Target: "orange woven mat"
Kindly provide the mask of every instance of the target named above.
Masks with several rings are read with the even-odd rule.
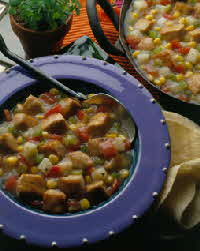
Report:
[[[66,36],[63,41],[63,46],[65,46],[69,44],[82,36],[86,35],[87,36],[94,40],[93,41],[97,42],[90,27],[87,14],[86,9],[87,8],[83,7],[79,16],[74,15],[71,29],[69,33]],[[157,97],[156,92],[151,90],[151,89],[135,70],[134,68],[127,58],[125,57],[116,56],[110,55],[118,64],[122,66],[125,70],[136,78],[148,88],[151,92],[155,98]],[[114,27],[111,22],[106,20],[107,21],[101,21],[102,27],[107,38],[114,44],[115,42],[118,38],[119,34]]]

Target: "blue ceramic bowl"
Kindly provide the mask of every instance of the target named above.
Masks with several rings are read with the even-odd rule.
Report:
[[[60,79],[65,79],[64,83],[74,89],[85,93],[106,92],[111,94],[124,104],[131,114],[135,122],[138,129],[138,137],[135,142],[134,159],[131,169],[131,175],[123,184],[118,193],[115,194],[107,201],[98,206],[86,211],[74,214],[58,215],[52,215],[33,210],[25,206],[0,189],[0,227],[5,234],[17,239],[24,239],[29,243],[48,247],[52,246],[65,247],[79,246],[85,243],[91,243],[107,238],[112,235],[121,231],[125,228],[134,223],[136,218],[141,216],[149,209],[162,186],[165,178],[165,172],[169,165],[170,159],[170,147],[167,126],[159,106],[155,101],[147,90],[135,79],[123,70],[99,60],[75,56],[66,56],[62,55],[35,59],[32,63],[43,71],[55,78]],[[15,66],[5,73],[0,75],[0,107],[2,115],[2,109],[11,108],[18,102],[23,100],[31,93],[35,95],[41,93],[50,87],[45,83],[38,83],[32,78],[19,66]]]

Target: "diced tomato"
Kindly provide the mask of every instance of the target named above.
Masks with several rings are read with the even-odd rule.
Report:
[[[117,191],[120,185],[120,183],[118,179],[115,179],[112,185],[113,186],[111,186],[107,188],[107,192],[110,196]]]
[[[98,146],[100,146],[100,150],[102,154],[103,154],[105,158],[110,158],[114,157],[117,153],[117,150],[116,149],[110,140],[107,140],[103,142]]]
[[[46,111],[45,117],[47,117],[55,113],[61,113],[62,107],[60,104],[58,104],[56,105],[47,112]]]
[[[41,136],[35,136],[37,137],[28,138],[28,141],[32,141],[39,142],[41,141]]]
[[[162,5],[166,5],[171,4],[171,0],[161,0],[160,3]]]
[[[41,93],[40,97],[43,101],[49,104],[54,104],[56,101],[55,97],[53,97],[55,96],[47,92],[42,94]]]
[[[129,44],[132,49],[137,49],[137,46],[140,41],[140,39],[139,38],[135,38],[131,36],[127,36],[126,38],[126,42]]]
[[[53,166],[52,166],[50,170],[48,172],[46,176],[49,177],[55,178],[58,177],[62,176],[62,171],[60,166],[55,166],[57,165]]]
[[[31,165],[25,157],[21,154],[19,154],[19,160],[22,164],[26,164],[25,165],[30,167]]]
[[[62,140],[63,136],[62,135],[52,134],[48,134],[48,137],[49,139]]]
[[[110,107],[109,107],[106,105],[99,105],[97,109],[97,112],[110,112]]]
[[[178,51],[182,54],[187,55],[189,53],[190,49],[189,47],[181,47],[183,48],[179,48]]]
[[[5,109],[3,110],[6,121],[11,121],[12,120],[12,116],[9,110],[7,109]]]
[[[178,49],[182,48],[182,46],[178,40],[175,40],[171,41],[172,50],[173,49]]]
[[[5,189],[9,192],[14,193],[16,189],[16,183],[17,179],[16,176],[12,176],[8,177],[8,178],[5,183]]]
[[[82,110],[78,110],[77,112],[77,116],[79,120],[83,120],[85,116],[85,112]]]
[[[82,143],[83,142],[87,142],[89,140],[89,136],[88,131],[86,127],[81,127],[83,128],[78,128],[77,131],[76,130],[78,136]]]
[[[172,20],[174,19],[172,15],[164,13],[163,16],[163,17],[167,19]]]
[[[128,140],[126,140],[125,143],[125,150],[128,151],[131,149],[131,142]]]
[[[146,0],[147,3],[150,8],[153,4],[153,1],[151,0]]]
[[[180,73],[185,73],[185,69],[184,65],[174,65],[174,71]]]

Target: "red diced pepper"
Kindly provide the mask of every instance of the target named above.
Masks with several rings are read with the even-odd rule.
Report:
[[[171,0],[161,0],[160,3],[162,5],[166,5],[171,4]]]
[[[118,179],[115,179],[112,185],[113,186],[111,186],[107,188],[107,192],[110,196],[117,191],[120,185],[120,183]]]
[[[110,140],[108,140],[104,142],[99,145],[100,146],[100,150],[102,154],[103,154],[105,158],[110,158],[114,157],[117,153],[117,150],[116,149]]]
[[[180,73],[185,73],[185,69],[184,65],[175,65],[174,67],[174,71]]]
[[[48,134],[48,136],[47,136],[49,139],[62,140],[63,136],[62,135],[52,134]]]
[[[105,105],[99,105],[97,109],[97,112],[101,112],[105,113],[106,112],[110,112],[111,110],[109,106]]]
[[[12,176],[8,177],[8,178],[5,183],[5,189],[9,192],[14,193],[16,190],[16,183],[17,179],[16,176]]]
[[[174,19],[172,15],[164,13],[163,16],[163,17],[167,19],[172,20]]]
[[[189,47],[181,47],[183,48],[179,48],[178,51],[182,54],[187,55],[189,53],[190,49]]]
[[[153,5],[153,1],[151,0],[146,0],[148,6],[151,7]]]
[[[30,167],[31,165],[25,157],[21,154],[19,154],[19,160],[22,164],[26,164],[25,165]]]
[[[40,142],[41,140],[41,136],[35,136],[37,137],[28,138],[28,141]]]
[[[6,121],[11,121],[12,120],[12,116],[9,110],[7,109],[5,109],[3,110]]]
[[[46,176],[49,177],[55,178],[58,177],[62,176],[62,171],[60,166],[52,166],[50,170],[48,172]]]
[[[88,131],[86,127],[81,127],[83,128],[78,128],[77,130],[77,134],[79,138],[81,141],[82,142],[88,142],[89,138],[89,136]]]
[[[62,107],[60,104],[58,104],[56,105],[48,111],[45,115],[45,117],[47,117],[55,113],[61,113]]]
[[[56,101],[55,97],[53,97],[55,96],[47,92],[45,93],[40,95],[40,98],[45,102],[49,104],[54,104]]]
[[[82,110],[78,110],[77,112],[77,116],[79,120],[83,120],[85,116],[85,112]]]
[[[131,142],[128,140],[126,140],[125,143],[125,150],[128,151],[131,149]]]
[[[171,41],[172,50],[173,49],[178,49],[182,48],[182,46],[178,40],[175,40]]]

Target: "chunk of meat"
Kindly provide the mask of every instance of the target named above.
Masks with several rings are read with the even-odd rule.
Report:
[[[76,168],[83,168],[81,169],[91,167],[93,165],[93,161],[92,160],[87,154],[80,151],[75,151],[70,153],[69,152],[68,156],[72,162],[73,167]]]
[[[200,92],[200,73],[194,73],[192,76],[187,79],[188,87],[192,92],[194,94],[199,94]]]
[[[29,128],[33,127],[38,124],[38,122],[35,118],[24,113],[16,113],[13,118],[13,123],[15,127],[19,130],[22,130],[23,131]]]
[[[200,42],[200,29],[196,29],[194,30],[189,32],[189,36],[191,42],[192,41]]]
[[[0,153],[14,152],[18,152],[17,151],[18,146],[17,141],[11,133],[5,133],[1,135],[0,136]]]
[[[44,179],[41,175],[33,174],[22,174],[18,180],[17,181],[16,191],[19,196],[22,197],[26,197],[34,195],[39,197],[43,196],[43,195],[46,190],[46,183]]]
[[[112,124],[112,120],[109,114],[108,113],[104,113],[100,112],[91,117],[91,118],[88,124],[88,131],[90,135],[95,136],[99,136],[103,135],[111,128]]]
[[[59,181],[58,186],[61,191],[62,191],[66,194],[70,196],[78,196],[84,192],[85,185],[84,180],[82,175],[68,175],[70,176],[60,178]]]
[[[138,20],[134,25],[134,29],[144,32],[150,29],[153,23],[153,22],[144,18],[142,18]]]
[[[152,56],[153,59],[157,58],[163,61],[164,64],[170,68],[172,68],[174,65],[173,57],[172,56],[172,52],[169,50],[165,49],[163,50],[159,53],[156,54]]]
[[[148,37],[141,39],[140,43],[138,45],[138,49],[143,50],[152,50],[154,47],[153,39],[151,38]]]
[[[58,140],[50,140],[46,142],[40,146],[39,147],[39,152],[44,153],[48,155],[53,153],[61,157],[65,157],[64,156],[66,152],[64,145]]]
[[[190,4],[181,2],[180,3],[179,1],[175,3],[174,10],[181,12],[183,14],[187,15],[192,14],[192,13],[194,9]]]
[[[178,39],[176,38],[180,39],[184,36],[186,32],[183,24],[179,24],[175,23],[172,25],[168,26],[166,25],[162,27],[160,33],[164,39],[169,40]]]
[[[61,134],[67,131],[67,125],[65,120],[61,113],[55,113],[45,118],[47,119],[42,120],[42,121],[41,125],[43,130],[46,131],[53,133]]]
[[[101,179],[101,181],[98,181],[94,183],[86,185],[86,192],[88,197],[92,204],[94,204],[94,205],[99,203],[105,200],[109,197],[105,189],[104,183]]]
[[[105,141],[105,138],[96,138],[92,139],[89,139],[88,144],[88,149],[90,154],[94,156],[100,156],[101,154],[100,148],[100,144]]]
[[[24,112],[31,115],[35,115],[41,112],[42,110],[42,104],[39,99],[31,95],[26,99],[26,100],[23,106],[24,110]]]
[[[43,200],[44,204],[43,205],[43,210],[46,211],[54,213],[59,213],[64,212],[66,201],[66,196],[63,192],[53,189],[49,189],[44,193]]]
[[[66,119],[75,114],[77,110],[81,108],[81,106],[80,102],[74,99],[70,98],[66,98],[64,99],[60,102],[60,103],[62,107],[61,110],[62,115],[66,118]]]

